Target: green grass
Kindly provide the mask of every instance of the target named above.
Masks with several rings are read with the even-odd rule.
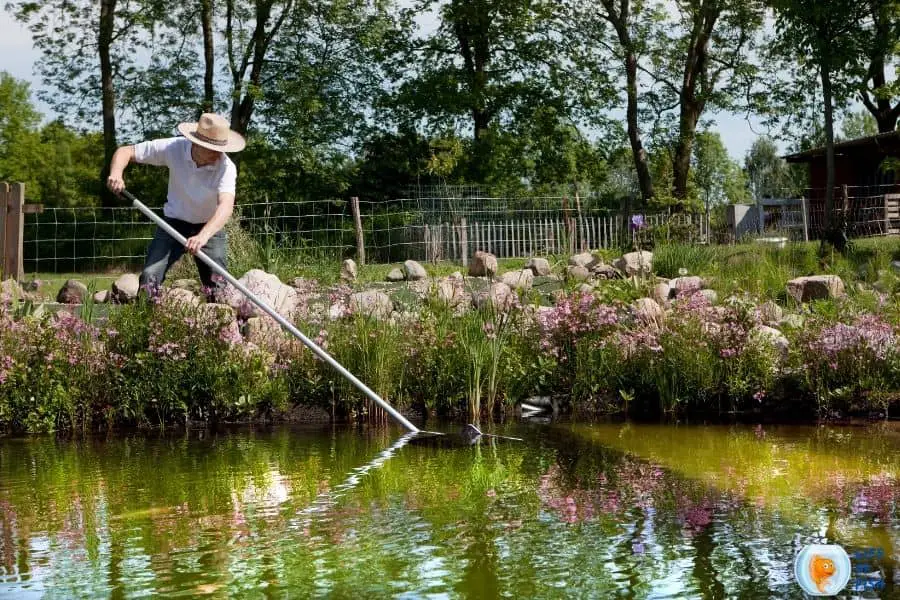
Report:
[[[820,258],[818,242],[792,243],[781,249],[751,244],[708,246],[674,244],[657,246],[654,252],[654,268],[656,275],[669,278],[678,276],[681,269],[709,279],[711,287],[723,295],[749,293],[760,298],[787,303],[785,284],[795,277],[818,274],[836,274],[844,280],[848,293],[855,294],[858,281],[873,286],[886,293],[900,291],[900,279],[891,266],[891,261],[900,259],[900,240],[892,237],[855,240],[852,250],[845,255],[830,251]],[[340,261],[320,251],[265,247],[241,231],[230,232],[229,268],[237,278],[251,269],[259,268],[275,274],[288,284],[296,277],[318,280],[322,285],[332,285],[340,281]],[[39,294],[51,300],[68,278],[76,278],[98,290],[107,289],[123,270],[98,273],[27,273],[26,282],[36,279],[44,281]],[[403,267],[398,263],[359,266],[356,286],[385,281],[390,269]],[[431,278],[445,277],[456,271],[467,273],[461,264],[448,262],[422,263]],[[197,271],[190,256],[184,256],[170,271],[167,279],[197,278]],[[527,258],[498,259],[500,273],[524,268]],[[547,256],[554,274],[564,273],[568,255]],[[596,252],[608,263],[615,258],[615,252]]]

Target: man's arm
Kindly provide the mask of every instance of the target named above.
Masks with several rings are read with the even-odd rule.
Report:
[[[196,254],[196,252],[206,245],[210,238],[223,228],[232,214],[235,200],[235,194],[221,191],[218,195],[218,202],[216,210],[213,216],[201,230],[198,234],[192,237],[187,239],[186,249],[192,254]]]
[[[134,161],[135,153],[134,146],[129,145],[119,147],[115,152],[112,158],[110,166],[110,172],[107,181],[107,186],[114,194],[120,194],[125,188],[123,176],[124,169],[128,166],[129,163]]]

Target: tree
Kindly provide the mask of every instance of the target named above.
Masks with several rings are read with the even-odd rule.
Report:
[[[232,84],[231,128],[242,134],[247,133],[256,103],[263,90],[263,74],[268,62],[268,53],[276,37],[290,14],[294,4],[293,0],[255,0],[245,3],[240,0],[225,0],[226,7],[225,24],[225,41]],[[243,48],[239,46],[244,39],[249,40]]]
[[[724,203],[725,182],[730,173],[730,168],[733,164],[729,157],[719,134],[715,132],[704,131],[697,133],[693,150],[693,172],[695,182],[702,192],[706,215],[709,216],[711,204]]]
[[[25,183],[27,193],[34,198],[39,192],[37,187],[38,163],[41,154],[40,141],[36,131],[42,117],[32,104],[28,82],[18,80],[7,72],[0,70],[0,181],[19,181]]]
[[[199,0],[201,9],[201,30],[203,39],[204,59],[204,91],[202,107],[202,112],[213,112],[215,108],[215,96],[214,81],[215,59],[214,28],[213,20],[214,10],[213,0]]]
[[[869,0],[864,4],[872,25],[865,30],[864,46],[868,64],[859,92],[862,102],[877,122],[877,130],[881,133],[895,131],[900,113],[900,99],[894,103],[893,99],[900,95],[900,80],[888,81],[885,71],[891,63],[896,64],[897,52],[900,47],[900,0]]]
[[[879,133],[879,126],[877,120],[870,112],[864,111],[852,112],[845,115],[842,125],[842,138],[848,140],[871,136]]]
[[[40,168],[37,176],[40,192],[39,201],[47,205],[65,207],[93,204],[100,198],[102,186],[95,174],[103,167],[104,156],[102,134],[92,133],[81,135],[66,127],[62,120],[57,119],[46,125],[40,132],[41,151]]]
[[[411,122],[424,120],[432,134],[442,130],[450,123],[455,127],[467,124],[473,140],[472,180],[481,181],[485,174],[482,168],[491,150],[491,125],[511,119],[525,105],[534,107],[553,103],[561,112],[569,109],[561,93],[566,71],[549,28],[558,6],[554,0],[449,0],[440,7],[440,26],[430,35],[419,38],[401,30],[397,32],[396,47],[389,72],[394,87],[392,96],[385,104],[394,117]],[[418,0],[405,14],[406,21],[412,24],[416,15],[428,12],[441,3],[437,0]]]
[[[605,87],[609,83],[607,56],[595,54],[594,48],[607,48],[612,56],[619,62],[624,72],[625,80],[626,125],[641,197],[645,203],[654,196],[654,187],[648,163],[648,154],[642,142],[639,121],[640,108],[638,91],[640,62],[648,51],[647,40],[651,37],[660,17],[659,12],[643,0],[601,0],[597,2],[581,0],[573,0],[569,12],[574,31],[583,36],[590,46],[584,59],[590,63],[589,67],[593,72],[593,80]]]
[[[839,101],[849,96],[851,86],[840,76],[848,74],[859,64],[861,53],[859,44],[863,36],[861,25],[865,16],[865,0],[771,0],[776,18],[777,43],[773,45],[774,49],[786,56],[795,56],[801,64],[812,63],[819,71],[824,108],[826,148],[825,225],[827,230],[831,230],[834,199],[835,165],[834,148],[834,118],[835,98]]]
[[[697,128],[703,114],[710,109],[735,110],[748,104],[754,97],[752,92],[758,68],[752,61],[757,33],[761,30],[764,8],[758,0],[676,0],[679,18],[667,26],[656,40],[653,52],[653,78],[661,87],[656,103],[660,113],[677,107],[678,114],[673,159],[673,193],[676,199],[683,201],[687,198],[693,144]]]
[[[364,137],[371,120],[371,101],[379,92],[383,79],[379,64],[380,53],[389,32],[395,26],[390,15],[391,3],[368,0],[344,0],[335,2],[298,3],[283,26],[281,35],[273,42],[267,62],[267,76],[262,80],[266,91],[259,101],[259,111],[265,128],[278,146],[296,154],[305,154],[351,147]]]
[[[167,6],[160,0],[51,0],[40,3],[27,0],[17,0],[6,5],[19,21],[28,24],[35,45],[43,55],[37,65],[43,80],[51,90],[41,96],[57,113],[91,125],[102,123],[106,166],[117,146],[116,120],[118,88],[139,80],[135,57],[147,45],[147,26],[161,20]],[[110,193],[103,197],[107,205],[117,202]]]
[[[747,177],[750,192],[754,199],[788,197],[792,197],[799,191],[792,176],[789,166],[779,155],[778,149],[774,141],[766,137],[760,137],[755,140],[745,157],[744,164],[744,171]]]

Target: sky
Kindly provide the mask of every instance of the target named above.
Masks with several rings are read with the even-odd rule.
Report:
[[[15,21],[4,9],[0,15],[0,71],[6,71],[18,79],[29,81],[32,86],[32,98],[39,111],[43,114],[46,120],[51,120],[55,115],[47,105],[39,101],[36,93],[41,87],[40,81],[34,72],[34,64],[39,58],[39,53],[33,46],[30,33],[25,27]],[[745,114],[713,113],[704,116],[715,121],[713,128],[719,132],[731,158],[741,163],[746,153],[757,137],[766,133],[758,119],[747,119]]]

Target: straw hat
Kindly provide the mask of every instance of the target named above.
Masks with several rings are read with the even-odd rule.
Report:
[[[178,125],[179,132],[194,143],[211,150],[222,152],[238,152],[245,148],[246,143],[243,137],[230,129],[229,121],[217,114],[203,113],[198,122],[185,122]]]

